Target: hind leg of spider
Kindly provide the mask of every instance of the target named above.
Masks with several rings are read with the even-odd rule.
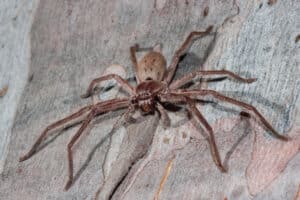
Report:
[[[110,75],[106,75],[93,80],[92,81],[89,86],[87,90],[86,94],[81,95],[81,98],[86,98],[90,97],[93,93],[94,88],[96,84],[100,83],[100,82],[112,79],[116,80],[119,85],[127,92],[131,95],[135,94],[135,92],[134,88],[130,85],[128,81],[124,80],[123,78],[118,75],[114,74],[108,74]]]
[[[217,146],[215,142],[215,139],[212,127],[211,127],[207,121],[197,108],[194,101],[190,99],[187,99],[188,106],[189,110],[193,113],[204,127],[209,134],[209,136],[208,140],[210,145],[210,149],[212,154],[213,159],[215,163],[220,170],[220,171],[225,173],[227,170],[223,165],[220,158],[219,152]]]
[[[237,106],[241,107],[247,110],[247,112],[254,113],[254,114],[267,129],[270,130],[273,135],[277,138],[284,141],[288,141],[290,138],[287,136],[282,135],[278,133],[259,111],[253,106],[244,102],[239,101],[221,94],[215,91],[211,90],[192,90],[188,91],[181,91],[182,96],[183,95],[186,95],[192,98],[194,97],[196,98],[199,96],[206,96],[210,95],[219,100],[230,103]]]
[[[216,165],[217,165],[221,172],[227,172],[227,170],[223,165],[221,161],[218,149],[216,144],[215,141],[213,130],[207,121],[197,108],[195,102],[195,100],[190,98],[186,91],[181,91],[177,93],[173,93],[162,95],[160,97],[160,101],[164,102],[177,103],[182,103],[187,104],[187,108],[190,113],[195,116],[204,127],[208,133],[209,135],[208,140],[210,145],[210,149],[212,154],[213,159]]]
[[[28,153],[27,153],[23,156],[19,158],[19,162],[25,161],[26,160],[32,156],[36,151],[39,146],[47,136],[48,135],[50,131],[63,125],[68,122],[81,116],[87,112],[87,111],[91,110],[92,106],[87,106],[83,108],[82,108],[78,111],[48,126],[42,133],[35,142],[31,148]]]
[[[68,144],[67,148],[68,156],[68,167],[69,175],[68,180],[65,186],[65,190],[68,190],[72,184],[73,180],[73,161],[72,148],[73,146],[80,137],[85,129],[86,129],[89,124],[96,114],[93,110],[88,114],[88,115],[84,121],[82,125],[75,135],[73,136],[71,140]]]
[[[171,81],[174,75],[179,61],[181,56],[182,56],[191,45],[192,43],[196,38],[205,36],[209,34],[213,28],[213,26],[209,26],[204,32],[199,32],[195,31],[190,33],[181,46],[176,52],[172,59],[170,66],[169,65],[168,70],[166,76],[164,80],[165,81],[169,84]]]
[[[252,83],[256,81],[258,79],[254,78],[244,78],[230,71],[226,70],[212,70],[210,71],[196,71],[188,74],[174,81],[170,84],[170,89],[175,89],[179,88],[189,82],[198,77],[200,78],[200,77],[212,75],[223,75],[231,78],[244,83]]]

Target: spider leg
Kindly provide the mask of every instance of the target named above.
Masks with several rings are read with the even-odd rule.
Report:
[[[179,61],[181,56],[182,56],[191,45],[194,40],[199,37],[202,37],[209,34],[211,31],[213,27],[214,26],[210,26],[203,32],[197,32],[195,31],[190,33],[188,37],[186,38],[184,42],[181,46],[176,52],[172,59],[171,63],[166,74],[166,76],[164,79],[168,84],[170,83],[174,75]]]
[[[175,89],[179,88],[192,80],[199,77],[210,75],[222,75],[227,76],[231,78],[239,81],[245,83],[251,83],[256,81],[258,79],[254,78],[244,78],[230,71],[226,70],[212,70],[210,71],[198,71],[192,72],[174,81],[170,84],[170,89]]]
[[[189,109],[197,118],[203,125],[208,133],[209,133],[209,138],[208,140],[210,145],[210,149],[212,154],[213,159],[216,165],[217,165],[221,172],[227,172],[226,168],[223,165],[220,158],[219,152],[217,146],[215,142],[215,139],[212,127],[211,127],[207,121],[197,108],[194,101],[188,98],[188,105]]]
[[[92,106],[87,106],[83,108],[82,108],[78,111],[56,122],[48,126],[42,133],[36,141],[31,148],[28,153],[27,153],[23,156],[19,158],[19,162],[25,161],[26,160],[32,156],[36,151],[38,147],[42,142],[47,135],[48,135],[49,131],[58,127],[74,119],[79,117],[88,111],[91,110]]]
[[[135,92],[134,88],[130,85],[128,81],[124,80],[123,78],[118,75],[114,74],[111,74],[107,75],[97,78],[93,80],[92,81],[89,86],[87,90],[86,94],[81,95],[81,98],[87,98],[93,94],[93,90],[95,85],[103,81],[109,80],[112,79],[116,80],[120,85],[126,91],[130,94],[135,94]]]
[[[68,190],[71,185],[72,185],[73,179],[73,161],[72,148],[75,143],[79,138],[82,134],[85,129],[86,129],[88,125],[94,117],[96,113],[93,111],[92,110],[84,121],[82,125],[75,135],[73,136],[71,140],[68,144],[67,148],[68,156],[68,165],[69,177],[67,182],[65,186],[65,190]]]
[[[65,186],[65,190],[69,189],[73,182],[73,161],[72,148],[73,146],[80,137],[91,121],[96,115],[104,113],[108,111],[111,111],[126,107],[129,103],[128,99],[113,99],[103,102],[101,102],[95,105],[88,115],[84,121],[82,125],[75,135],[72,138],[67,147],[68,157],[68,165],[69,177],[67,182]]]
[[[204,117],[197,108],[195,104],[194,100],[189,98],[188,95],[183,95],[181,92],[177,94],[173,93],[172,93],[161,95],[159,97],[162,102],[182,103],[187,103],[188,107],[188,110],[194,115],[195,115],[200,122],[204,127],[209,134],[209,136],[208,140],[210,145],[210,149],[212,154],[213,159],[215,163],[222,172],[226,172],[227,171],[225,167],[223,165],[221,161],[218,149],[216,145],[213,130],[212,128]]]
[[[279,134],[265,118],[255,107],[251,105],[244,102],[239,101],[221,94],[215,91],[211,90],[183,90],[178,93],[187,96],[191,98],[198,98],[198,96],[206,96],[210,95],[219,100],[224,101],[243,108],[255,114],[255,115],[262,123],[265,127],[271,131],[271,132],[275,137],[284,141],[286,141],[290,139],[288,136],[286,136]]]
[[[164,127],[169,127],[170,125],[170,119],[165,108],[160,104],[162,103],[157,102],[155,105],[161,116],[163,123]]]

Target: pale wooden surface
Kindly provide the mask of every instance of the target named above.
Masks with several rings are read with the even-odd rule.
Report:
[[[7,91],[4,97],[0,97],[0,174],[3,170],[3,166],[8,152],[8,145],[10,140],[11,132],[18,104],[24,90],[27,80],[30,62],[30,42],[29,37],[35,9],[37,5],[37,0],[33,0],[22,3],[17,0],[0,1],[0,77],[0,90],[7,86]]]
[[[31,56],[29,73],[31,77],[28,81],[19,103],[11,135],[7,157],[1,177],[0,196],[8,199],[91,199],[104,181],[101,167],[105,166],[106,180],[98,199],[108,199],[113,192],[112,199],[153,199],[158,187],[167,163],[171,156],[175,155],[171,171],[159,199],[256,199],[294,199],[300,182],[300,159],[299,155],[300,133],[299,95],[300,91],[299,44],[294,42],[299,32],[299,15],[300,3],[296,1],[278,1],[271,6],[265,1],[236,1],[237,5],[232,1],[170,1],[166,0],[146,1],[41,1],[36,10],[30,36]],[[163,51],[168,61],[190,31],[205,29],[212,24],[216,33],[196,42],[180,65],[177,77],[193,69],[199,69],[202,63],[204,69],[227,69],[248,77],[257,77],[258,81],[250,85],[245,85],[227,80],[211,83],[203,86],[221,91],[225,94],[255,105],[270,121],[279,132],[290,135],[294,138],[291,142],[284,143],[271,137],[252,119],[239,119],[239,109],[223,103],[200,105],[201,109],[214,129],[221,156],[229,169],[228,174],[221,174],[213,162],[201,129],[195,127],[196,123],[192,120],[189,124],[182,114],[171,114],[173,125],[169,130],[163,130],[157,116],[150,116],[141,119],[138,123],[121,127],[114,132],[113,142],[110,148],[108,136],[119,112],[106,115],[98,120],[89,134],[86,134],[74,149],[75,169],[76,179],[69,191],[64,192],[63,187],[67,179],[66,145],[79,126],[63,132],[29,160],[23,163],[17,162],[19,156],[26,152],[43,129],[50,123],[76,110],[90,101],[79,99],[90,81],[101,74],[109,65],[118,63],[126,67],[128,74],[132,76],[128,50],[130,45],[137,43],[143,46],[152,46],[159,42],[163,42]],[[133,183],[134,172],[144,163],[145,166]],[[132,167],[124,181],[115,189],[133,163]],[[116,160],[110,165],[103,164],[108,151],[107,161]],[[203,16],[203,11],[208,5],[209,9],[208,17]],[[116,156],[111,152],[119,148]],[[125,192],[131,181],[133,186]],[[185,131],[188,137],[182,137]],[[190,137],[196,138],[189,142]],[[152,149],[145,155],[148,149]]]

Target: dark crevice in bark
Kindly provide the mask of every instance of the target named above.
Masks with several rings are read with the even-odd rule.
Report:
[[[145,151],[144,153],[131,163],[129,167],[128,168],[128,169],[125,174],[121,177],[119,181],[116,185],[112,191],[112,192],[108,199],[111,200],[115,194],[126,178],[130,172],[132,168],[136,163],[144,158],[148,151]]]

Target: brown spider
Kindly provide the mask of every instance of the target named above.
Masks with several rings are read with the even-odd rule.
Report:
[[[255,115],[261,121],[264,126],[272,132],[275,137],[285,141],[289,138],[278,133],[262,115],[258,112],[256,108],[248,104],[223,95],[213,90],[195,89],[178,89],[195,78],[210,75],[223,75],[245,83],[251,83],[257,80],[253,78],[245,79],[232,72],[226,70],[196,71],[188,74],[172,82],[173,77],[177,67],[180,58],[185,52],[196,38],[202,37],[209,34],[212,29],[212,25],[203,32],[191,32],[179,49],[176,52],[172,59],[170,66],[166,69],[166,60],[162,54],[152,49],[138,63],[136,57],[136,52],[150,49],[143,49],[136,45],[130,48],[132,62],[137,84],[136,88],[132,87],[128,81],[115,74],[111,74],[95,79],[91,82],[85,95],[82,95],[82,98],[86,98],[92,95],[96,84],[105,80],[114,79],[125,90],[131,95],[126,98],[117,98],[92,104],[82,108],[78,111],[48,126],[42,133],[31,148],[28,153],[18,159],[20,162],[28,159],[35,153],[38,147],[51,130],[63,125],[68,122],[81,116],[87,114],[80,128],[67,145],[69,177],[65,187],[65,191],[72,185],[73,179],[73,164],[72,147],[92,120],[98,115],[111,111],[128,108],[124,115],[125,120],[130,120],[133,113],[136,109],[140,108],[142,114],[150,114],[158,110],[165,126],[169,126],[169,118],[164,107],[164,103],[179,104],[186,104],[189,112],[196,117],[203,126],[209,135],[209,139],[210,148],[214,162],[222,172],[227,172],[221,161],[218,150],[216,145],[212,128],[196,106],[196,100],[206,96],[211,96],[217,99],[239,106]]]

